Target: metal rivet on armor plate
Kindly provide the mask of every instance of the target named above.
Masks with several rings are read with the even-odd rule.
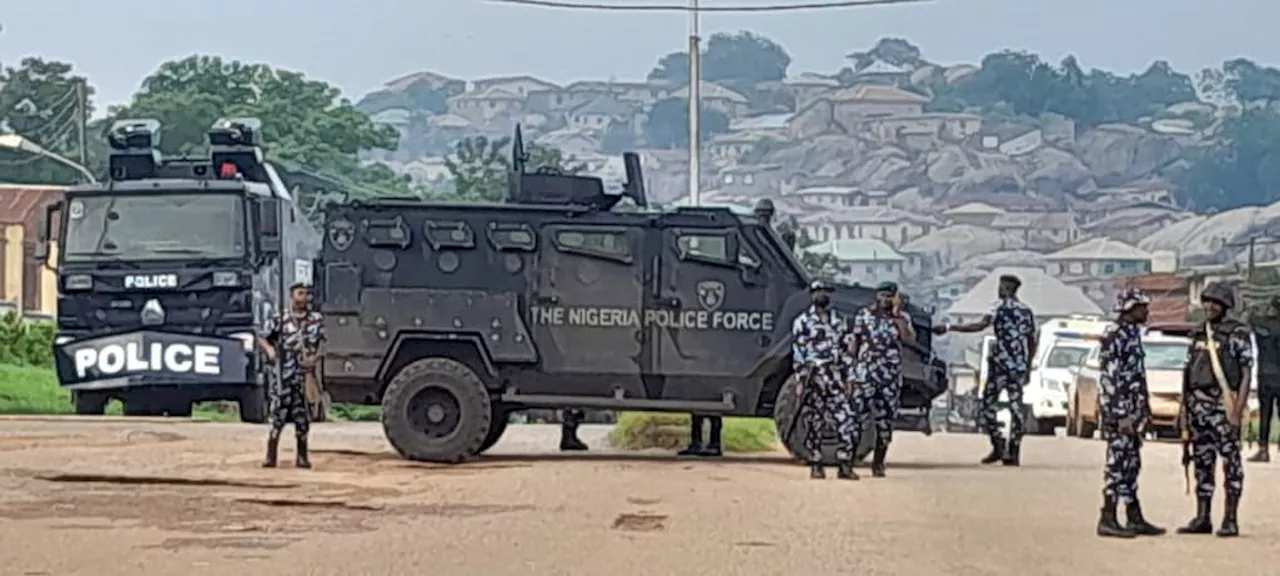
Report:
[[[379,338],[384,339],[388,338],[387,337],[387,332],[384,330],[379,330],[378,333]]]
[[[497,342],[500,340],[500,335],[496,333],[490,335],[490,337],[492,341]]]
[[[354,366],[352,362],[348,361],[346,363],[345,361],[343,367],[345,372],[351,372],[354,370]]]
[[[520,343],[524,341],[523,335],[517,334],[514,338],[514,342]]]
[[[419,327],[423,325],[423,322],[421,318],[414,317],[414,325]]]
[[[375,317],[374,325],[380,328],[384,327],[388,324],[385,319],[381,317]]]
[[[472,298],[471,297],[467,297],[465,301],[466,305],[466,306],[470,307],[472,306],[474,302]]]
[[[495,318],[491,321],[491,327],[495,329],[497,329],[501,327],[501,323],[499,319]]]
[[[463,322],[458,318],[454,318],[452,323],[454,328],[460,328],[463,326]]]
[[[339,318],[337,323],[341,326],[346,326],[348,322],[349,321],[345,318]]]

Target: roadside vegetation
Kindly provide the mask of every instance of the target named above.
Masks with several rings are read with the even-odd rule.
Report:
[[[629,450],[659,449],[681,449],[688,445],[690,438],[690,416],[686,414],[639,412],[623,412],[618,415],[617,422],[609,436],[611,443],[616,447]],[[722,437],[723,451],[738,453],[767,452],[778,449],[778,440],[775,426],[772,420],[760,418],[731,418],[724,418]]]

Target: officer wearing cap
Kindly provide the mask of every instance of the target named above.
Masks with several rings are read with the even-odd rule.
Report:
[[[1020,462],[1020,446],[1024,431],[1024,413],[1019,408],[1022,404],[1022,390],[1028,379],[1031,358],[1035,355],[1038,343],[1036,325],[1031,309],[1018,299],[1017,292],[1021,285],[1020,279],[1012,275],[1002,275],[999,280],[997,295],[999,299],[992,311],[980,320],[971,324],[941,325],[934,328],[934,332],[940,335],[949,332],[974,333],[992,327],[995,338],[993,349],[988,359],[988,380],[983,385],[979,418],[980,427],[989,435],[992,451],[980,461],[985,465],[1000,462],[1008,466],[1018,466]],[[1008,444],[1002,439],[997,418],[997,402],[1002,391],[1006,393],[1010,408],[1011,423]]]
[[[1128,290],[1119,295],[1114,309],[1118,315],[1116,321],[1107,327],[1100,343],[1100,403],[1102,425],[1107,434],[1107,454],[1104,470],[1104,502],[1096,529],[1098,536],[1128,538],[1140,535],[1162,535],[1166,530],[1148,523],[1144,518],[1137,495],[1137,481],[1141,466],[1142,436],[1152,418],[1147,387],[1141,326],[1148,321],[1150,299],[1141,290]],[[1125,502],[1128,525],[1123,526],[1118,523],[1116,506],[1118,501]]]
[[[794,320],[792,328],[793,340],[793,368],[806,422],[805,448],[809,453],[812,479],[825,478],[821,452],[821,433],[825,427],[834,428],[840,440],[837,456],[839,463],[838,478],[852,480],[858,479],[853,469],[853,456],[858,440],[858,420],[851,403],[851,392],[846,380],[849,358],[846,351],[850,334],[844,318],[831,307],[832,286],[822,281],[814,281],[810,287],[812,305]]]
[[[278,314],[268,320],[258,344],[269,360],[274,361],[279,354],[281,365],[280,374],[269,385],[269,437],[263,467],[276,467],[280,434],[287,423],[293,423],[297,442],[296,467],[311,468],[308,453],[309,413],[305,392],[305,374],[315,369],[325,337],[321,314],[310,309],[311,298],[310,287],[304,283],[296,283],[290,289],[291,307],[284,315]]]
[[[854,359],[854,381],[861,399],[859,405],[869,410],[875,425],[876,435],[872,468],[873,477],[885,476],[885,459],[892,437],[893,423],[898,414],[902,384],[902,344],[915,338],[915,333],[910,321],[903,314],[898,285],[892,282],[883,282],[877,286],[875,304],[860,309],[853,321],[851,353]]]
[[[1250,332],[1243,324],[1226,317],[1226,312],[1235,306],[1235,296],[1228,284],[1214,283],[1206,287],[1200,298],[1206,319],[1192,335],[1183,377],[1183,412],[1180,423],[1189,431],[1195,474],[1197,515],[1185,526],[1178,529],[1179,534],[1207,534],[1213,532],[1211,504],[1215,489],[1215,461],[1221,456],[1226,496],[1224,516],[1217,536],[1233,537],[1239,534],[1237,514],[1244,481],[1240,432],[1251,384],[1251,368],[1254,361]]]

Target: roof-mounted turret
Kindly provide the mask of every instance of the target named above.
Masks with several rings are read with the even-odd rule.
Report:
[[[231,179],[239,177],[251,182],[268,183],[269,179],[264,163],[265,159],[261,148],[262,136],[262,122],[255,118],[224,118],[215,122],[208,133],[211,160],[217,177],[221,179]]]
[[[111,151],[109,159],[109,177],[114,181],[140,180],[154,177],[163,160],[159,151],[161,124],[153,119],[127,119],[115,122],[108,133],[107,138]]]
[[[540,167],[533,173],[525,171],[529,158],[523,143],[521,128],[517,124],[513,141],[512,158],[512,167],[509,177],[508,202],[523,204],[543,204],[587,206],[597,210],[608,211],[624,197],[631,198],[639,208],[647,206],[643,176],[638,155],[629,152],[623,155],[627,181],[620,195],[605,193],[603,179],[596,177],[565,174],[556,167]]]

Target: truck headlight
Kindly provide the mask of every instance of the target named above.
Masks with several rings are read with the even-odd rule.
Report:
[[[256,335],[251,332],[241,332],[232,334],[229,336],[241,341],[244,352],[252,352],[256,341]]]
[[[231,271],[219,271],[213,273],[212,280],[213,287],[234,287],[239,285],[240,281],[240,277],[239,273]]]
[[[67,275],[64,280],[64,288],[68,290],[91,290],[94,284],[92,275],[86,274]]]
[[[70,342],[74,340],[71,336],[57,336],[54,340],[54,345],[62,345]]]

